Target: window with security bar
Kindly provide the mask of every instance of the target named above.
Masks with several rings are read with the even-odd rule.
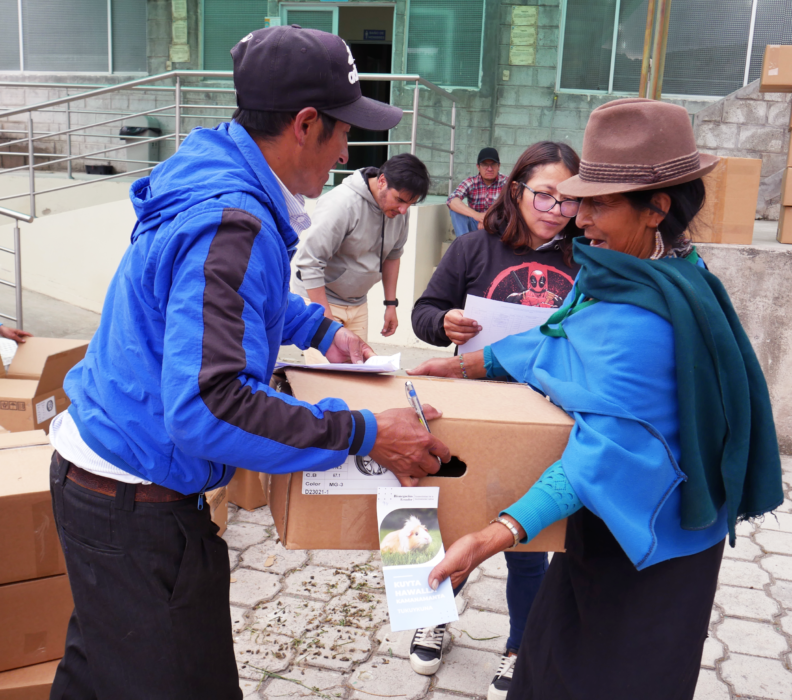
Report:
[[[482,46],[485,12],[485,0],[410,0],[409,6],[406,73],[416,74],[438,85],[448,88],[452,87],[479,88],[481,80]]]
[[[0,70],[13,71],[72,72],[108,73],[113,72],[145,72],[147,68],[147,51],[146,30],[147,0],[0,0]]]
[[[759,77],[765,44],[792,43],[792,3],[788,0],[672,0],[663,83],[663,94],[699,96],[724,96]],[[563,8],[558,87],[562,90],[602,93],[637,93],[639,87],[648,4],[648,0],[565,0]]]
[[[267,14],[267,2],[260,0],[204,0],[204,22],[203,67],[207,70],[233,70],[233,65],[230,50],[244,37],[251,32],[264,27]]]

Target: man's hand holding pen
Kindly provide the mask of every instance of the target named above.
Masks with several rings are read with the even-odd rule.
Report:
[[[370,453],[374,460],[394,473],[403,486],[416,486],[419,478],[436,473],[440,467],[439,459],[443,462],[448,462],[451,457],[450,451],[443,443],[424,428],[413,408],[388,409],[376,415],[378,431],[374,446]],[[441,417],[442,413],[427,404],[422,407],[427,422]]]

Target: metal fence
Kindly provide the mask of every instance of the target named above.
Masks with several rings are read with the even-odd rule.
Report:
[[[231,117],[236,104],[220,104],[224,101],[235,103],[233,88],[207,81],[231,81],[233,73],[226,71],[175,71],[114,85],[98,87],[57,83],[22,83],[0,82],[0,87],[55,88],[66,90],[67,96],[0,112],[0,157],[16,158],[22,164],[0,169],[0,177],[14,173],[27,174],[27,190],[2,196],[0,202],[26,197],[29,210],[27,214],[0,206],[0,215],[14,219],[14,249],[0,247],[0,251],[14,255],[15,282],[0,279],[0,284],[15,288],[16,315],[0,313],[0,317],[14,321],[19,328],[23,327],[21,284],[21,241],[19,221],[32,223],[36,216],[36,198],[41,195],[149,172],[164,158],[151,158],[149,146],[155,143],[177,151],[188,129],[186,125],[214,125]],[[383,81],[403,83],[414,87],[412,109],[404,112],[412,117],[410,140],[393,140],[390,133],[388,141],[350,142],[349,148],[373,146],[409,146],[412,155],[420,148],[448,154],[448,193],[452,191],[456,124],[456,102],[452,94],[417,75],[359,74],[360,81]],[[74,179],[75,164],[89,166],[88,161],[108,161],[124,167],[123,171],[45,188],[36,173],[53,169],[64,170],[68,178]],[[133,111],[111,105],[91,108],[90,101],[124,94],[140,96],[141,92],[155,105],[149,109]],[[137,136],[134,132],[121,136],[114,127],[134,119],[149,119],[157,117],[170,133]],[[449,148],[426,143],[419,143],[419,118],[449,128]],[[437,108],[427,105],[422,111],[420,102],[422,90],[427,90],[450,101],[451,121],[444,121],[428,112]],[[131,147],[143,146],[149,155],[130,157]],[[85,145],[96,143],[98,148],[75,149],[76,145]],[[37,124],[59,124],[56,128],[36,128]],[[332,173],[352,173],[345,169],[332,169]],[[139,127],[145,131],[156,131],[155,127]],[[63,150],[59,153],[47,152],[47,148]],[[119,137],[125,142],[118,146]]]

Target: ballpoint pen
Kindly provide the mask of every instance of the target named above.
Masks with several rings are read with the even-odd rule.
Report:
[[[429,426],[424,414],[423,409],[412,382],[408,380],[405,383],[405,389],[408,401],[410,405],[416,413],[420,422],[427,432],[431,433]],[[436,456],[436,458],[442,468],[442,462],[440,458]]]

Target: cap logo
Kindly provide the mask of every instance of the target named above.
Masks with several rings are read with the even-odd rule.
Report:
[[[348,45],[344,42],[345,47],[348,53],[348,63],[352,68],[348,75],[349,84],[353,84],[359,81],[359,77],[355,62],[350,49]]]
[[[240,43],[245,43],[252,39],[253,35],[254,34],[250,33],[244,37],[240,40]]]

